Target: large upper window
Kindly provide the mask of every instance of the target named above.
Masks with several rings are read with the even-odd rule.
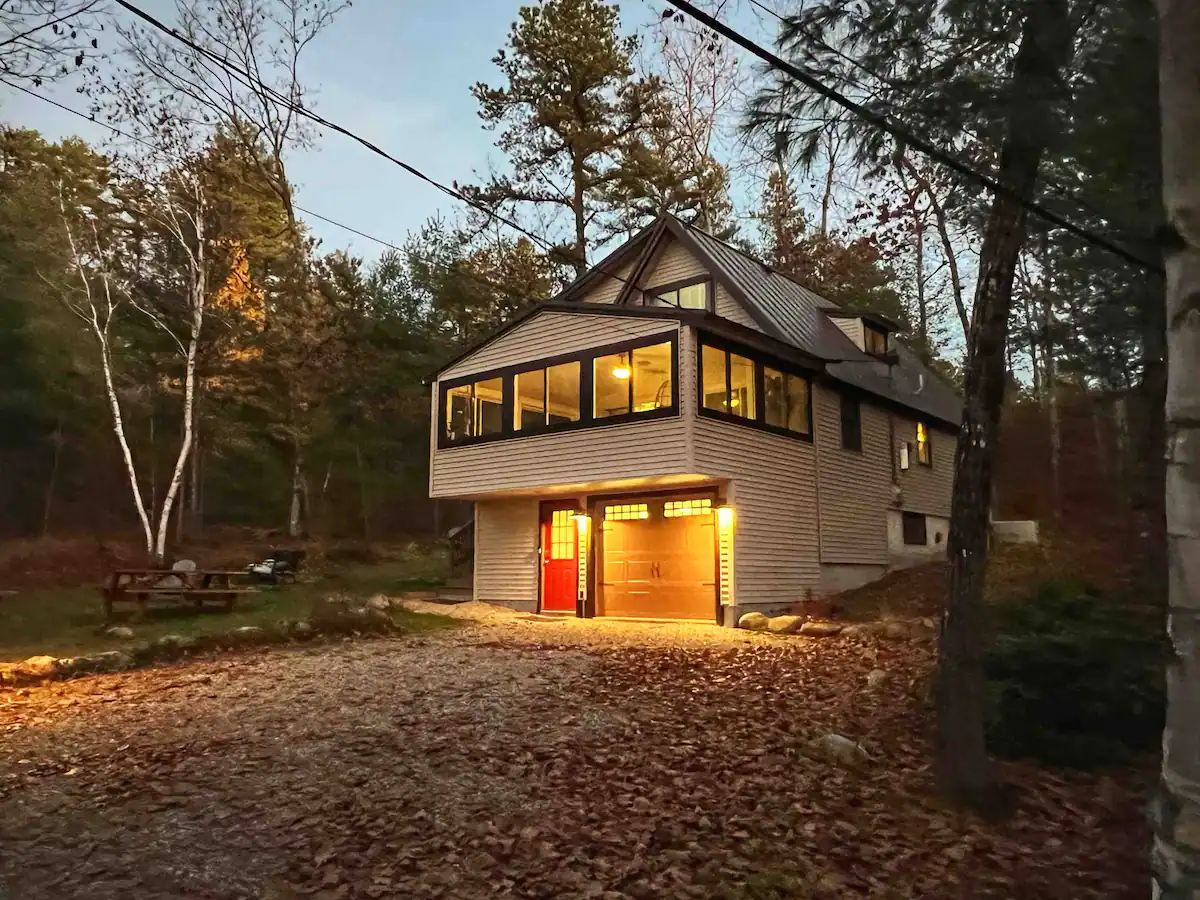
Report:
[[[440,446],[603,424],[615,424],[625,419],[677,413],[677,339],[673,336],[668,340],[636,341],[489,372],[463,383],[453,382],[443,386],[440,400],[441,430],[438,437]]]
[[[809,389],[807,379],[764,366],[765,424],[801,434],[807,434],[809,430]]]
[[[503,427],[503,379],[496,377],[450,388],[447,392],[445,407],[446,438],[453,441],[502,433]]]
[[[669,342],[598,357],[594,361],[593,383],[594,387],[594,414],[597,419],[670,407],[673,399],[672,380],[672,348]]]
[[[578,421],[580,417],[580,361],[573,361],[518,373],[515,377],[513,426],[515,431],[530,430],[546,426]]]
[[[807,437],[811,436],[810,383],[807,378],[764,363],[737,351],[701,343],[701,412],[719,417],[752,422],[771,430]]]
[[[709,308],[709,295],[710,283],[707,279],[702,281],[686,284],[667,285],[662,288],[653,288],[649,291],[652,305],[705,310]]]

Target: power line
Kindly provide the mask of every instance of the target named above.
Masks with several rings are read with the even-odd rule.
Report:
[[[57,25],[76,15],[81,15],[97,5],[100,0],[92,0],[83,7],[76,9],[13,36],[0,43],[0,49],[22,40],[45,28]]]
[[[1006,195],[1042,219],[1077,236],[1086,242],[1116,255],[1133,265],[1148,271],[1163,274],[1164,270],[1160,265],[1146,260],[1106,238],[1076,224],[1017,192],[993,177],[980,172],[928,141],[826,85],[809,72],[783,59],[685,0],[667,0],[670,4],[744,49],[778,71],[785,73],[828,100],[842,107],[874,127],[884,131],[939,163],[997,193]],[[116,0],[124,6],[124,0]]]
[[[901,82],[880,74],[860,60],[836,47],[811,32],[794,19],[791,23],[809,44],[835,55],[891,89],[911,97],[916,97],[916,91],[912,87],[905,88]],[[1123,230],[1117,220],[1103,210],[1077,196],[1069,189],[1051,179],[1046,173],[1042,174],[1043,181],[1063,199],[1086,210]],[[778,12],[758,0],[748,0],[751,4],[770,15],[784,25],[789,24],[787,19]],[[994,151],[983,137],[973,130],[963,127],[962,132],[982,146]],[[845,75],[840,75],[846,82],[866,92],[867,88],[861,83]]]
[[[564,258],[562,249],[484,204],[451,187],[445,185],[408,163],[392,155],[366,139],[344,127],[292,101],[244,69],[213,51],[198,44],[140,8],[124,0],[114,0],[117,4],[152,26],[241,78],[246,86],[261,91],[273,102],[326,128],[346,136],[447,195],[466,204],[527,237],[554,257],[570,265],[572,261]],[[591,268],[629,285],[629,280],[614,272],[597,266]],[[579,248],[584,254],[587,248]]]
[[[293,203],[297,211],[374,242],[451,275],[462,276],[501,293],[519,302],[524,302],[530,298],[518,294],[508,287],[471,271],[458,268],[453,265],[418,254],[410,248],[404,248],[384,239],[375,236]],[[61,110],[109,130],[116,134],[150,149],[161,157],[163,151],[152,143],[112,125],[18,84],[0,78],[0,83],[55,106]]]

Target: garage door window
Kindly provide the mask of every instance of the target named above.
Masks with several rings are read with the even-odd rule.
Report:
[[[605,507],[605,519],[611,521],[623,521],[643,519],[649,518],[648,504],[643,503],[623,504]]]
[[[710,498],[699,498],[690,500],[668,501],[664,507],[664,517],[669,518],[683,517],[697,515],[702,515],[711,513],[712,502]]]

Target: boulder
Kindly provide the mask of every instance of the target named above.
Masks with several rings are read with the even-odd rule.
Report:
[[[113,637],[123,639],[128,639],[134,637],[134,633],[131,628],[124,626],[109,626],[104,630],[104,634]]]
[[[42,655],[28,658],[18,663],[18,668],[22,674],[37,677],[47,677],[53,675],[58,668],[59,660],[50,656]]]
[[[845,766],[853,766],[867,761],[869,757],[865,749],[855,742],[845,737],[835,733],[829,733],[813,742],[812,747],[820,756],[831,762]]]
[[[895,640],[903,639],[908,637],[912,634],[910,628],[903,622],[893,620],[882,623],[880,630],[882,635],[887,638]]]
[[[373,610],[382,611],[388,611],[391,607],[391,602],[388,597],[381,594],[377,594],[369,598],[366,602],[366,607]]]
[[[770,618],[761,612],[748,612],[740,617],[738,621],[738,628],[755,631],[766,631],[769,626]]]
[[[307,620],[301,620],[294,623],[291,630],[294,635],[302,640],[312,636],[315,632],[313,625]]]
[[[244,626],[234,629],[231,633],[237,640],[250,642],[260,640],[265,634],[264,628],[256,626]]]
[[[193,573],[197,570],[197,565],[193,560],[187,559],[180,559],[173,563],[171,567],[172,571],[176,572]]]
[[[880,688],[887,680],[887,673],[881,669],[873,669],[868,675],[867,680],[868,686],[873,689]]]
[[[117,672],[126,670],[132,667],[134,663],[133,657],[128,653],[121,651],[109,651],[82,658],[87,661],[89,671],[104,672]]]
[[[797,615],[784,615],[770,618],[767,624],[767,629],[770,633],[777,634],[792,634],[798,631],[805,622],[805,617]]]
[[[830,622],[811,621],[807,621],[800,627],[799,632],[801,635],[813,637],[826,637],[838,635],[843,631],[844,627],[842,624]]]

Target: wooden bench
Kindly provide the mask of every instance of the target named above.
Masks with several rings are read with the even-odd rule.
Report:
[[[255,588],[235,586],[234,579],[247,577],[245,571],[208,570],[180,571],[169,569],[116,569],[112,574],[107,584],[101,588],[106,619],[111,618],[115,604],[130,602],[138,604],[139,612],[143,614],[150,599],[165,599],[180,601],[190,600],[200,609],[207,600],[221,602],[227,611],[232,609],[238,595],[257,592]]]

